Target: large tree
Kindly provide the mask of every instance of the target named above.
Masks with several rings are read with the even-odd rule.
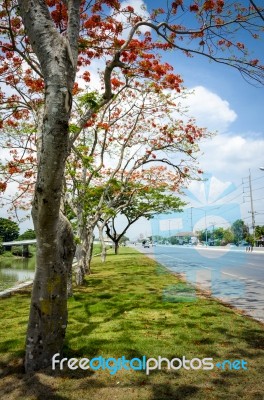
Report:
[[[178,104],[179,97],[157,92],[151,84],[135,83],[133,78],[129,78],[122,92],[114,99],[99,113],[90,126],[84,129],[68,160],[66,181],[67,193],[66,199],[76,218],[76,232],[78,236],[76,276],[78,284],[82,283],[85,272],[89,271],[91,240],[94,227],[97,224],[103,238],[104,223],[98,224],[99,219],[106,221],[112,214],[111,210],[115,207],[114,213],[118,211],[117,206],[125,207],[127,202],[122,202],[128,184],[139,183],[144,179],[144,187],[160,186],[176,190],[188,179],[201,176],[197,160],[199,153],[199,143],[203,138],[212,136],[204,129],[198,128],[192,119],[185,123],[179,119],[184,112]],[[81,95],[78,100],[81,105],[87,104],[87,96]],[[177,109],[177,117],[174,116]]]
[[[153,10],[149,15],[137,15],[131,6],[122,7],[119,1],[99,0],[95,1],[67,0],[6,0],[1,3],[0,16],[0,29],[4,38],[1,42],[1,78],[12,92],[1,93],[2,116],[0,127],[19,125],[19,120],[32,112],[37,122],[36,140],[38,151],[37,159],[38,165],[32,210],[32,214],[37,240],[37,267],[32,296],[32,301],[27,335],[25,365],[27,371],[38,369],[50,364],[52,355],[61,351],[67,323],[67,276],[71,266],[75,247],[71,227],[63,212],[62,199],[65,162],[75,140],[97,111],[114,97],[112,73],[117,68],[121,68],[124,77],[134,75],[151,80],[157,91],[163,88],[180,91],[181,78],[173,73],[171,66],[159,60],[158,51],[173,49],[184,52],[187,56],[201,54],[212,60],[235,68],[247,78],[263,82],[263,69],[258,59],[247,56],[245,39],[255,37],[262,33],[263,22],[259,10],[245,2],[245,7],[233,1],[216,0],[168,1],[165,9]],[[90,101],[85,113],[79,116],[76,130],[71,134],[69,128],[69,122],[72,115],[72,96],[76,87],[76,68],[84,70],[82,76],[88,82],[90,78],[89,65],[95,57],[106,61],[103,71],[104,89],[98,101]],[[5,190],[7,182],[0,182],[0,189]],[[177,19],[187,26],[176,24]]]

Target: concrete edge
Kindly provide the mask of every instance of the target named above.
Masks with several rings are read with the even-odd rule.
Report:
[[[29,280],[31,281],[22,282],[10,288],[6,289],[2,291],[0,291],[0,298],[5,298],[11,296],[12,294],[33,284],[33,280]],[[97,253],[99,254],[96,254],[92,257],[97,257],[101,255],[101,253]],[[72,265],[72,267],[78,263],[76,262],[75,261]]]

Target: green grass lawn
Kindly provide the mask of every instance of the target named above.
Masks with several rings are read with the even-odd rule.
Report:
[[[97,255],[101,253],[101,244],[94,244],[93,246],[93,250],[92,254],[95,255]],[[106,247],[109,248],[109,246]]]
[[[263,373],[264,353],[263,348],[264,338],[262,325],[209,298],[204,293],[194,293],[193,289],[150,259],[129,248],[122,248],[118,256],[109,254],[105,264],[101,264],[100,257],[94,258],[92,268],[93,274],[87,277],[85,284],[82,288],[75,288],[74,295],[69,301],[69,320],[64,353],[64,357],[91,358],[98,356],[118,358],[125,355],[127,359],[145,356],[149,357],[186,358],[190,359],[212,357],[215,363],[227,359],[244,359],[248,364],[248,370],[189,370],[154,370],[147,376],[144,371],[120,371],[111,376],[108,370],[90,371],[64,369],[55,371],[50,368],[38,373],[25,376],[22,369],[23,351],[30,299],[29,290],[0,301],[0,372],[1,380],[0,385],[1,399],[37,400],[73,400],[77,399],[108,400],[135,400],[183,400],[187,399],[200,400],[230,399],[263,400]]]

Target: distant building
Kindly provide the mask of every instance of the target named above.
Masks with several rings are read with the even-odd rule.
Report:
[[[264,247],[264,237],[263,235],[260,239],[256,240],[256,247]]]
[[[196,244],[198,241],[198,235],[195,233],[191,231],[188,231],[184,232],[179,232],[173,236],[177,241],[178,239],[179,244],[183,244],[187,243],[192,244]]]

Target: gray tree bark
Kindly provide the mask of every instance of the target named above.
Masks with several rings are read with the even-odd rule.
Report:
[[[103,263],[106,261],[107,251],[107,249],[105,241],[103,235],[103,230],[105,226],[104,224],[99,224],[99,223],[97,224],[99,235],[99,236],[101,244],[101,259]]]
[[[33,50],[39,60],[40,74],[44,79],[45,89],[44,109],[38,124],[38,171],[32,209],[32,216],[37,240],[36,273],[33,288],[26,344],[25,367],[27,371],[37,370],[50,365],[52,356],[61,352],[67,324],[67,285],[68,279],[71,275],[71,267],[75,251],[74,236],[69,222],[62,213],[60,209],[62,194],[65,163],[73,144],[85,124],[91,117],[96,110],[92,107],[80,118],[80,129],[70,138],[68,126],[71,112],[72,98],[72,91],[75,79],[78,54],[78,43],[80,24],[80,8],[81,0],[65,0],[64,2],[68,9],[68,24],[66,32],[62,35],[57,30],[44,0],[18,0],[19,11]],[[126,68],[125,64],[120,62],[120,53],[119,49],[106,66],[104,76],[105,90],[100,103],[95,109],[101,108],[111,100],[112,96],[111,76],[114,68]],[[122,51],[127,47],[135,31],[133,27],[127,42],[122,47]],[[88,235],[87,246],[89,258],[92,247],[91,240]],[[86,272],[89,266],[85,266]]]
[[[82,285],[84,281],[85,275],[89,275],[91,273],[90,266],[92,256],[93,244],[93,240],[94,238],[93,233],[95,222],[89,224],[88,219],[83,216],[82,210],[79,209],[76,214],[77,215],[78,231],[78,236],[80,243],[77,244],[76,252],[77,264],[75,267],[75,279],[77,285]]]
[[[91,268],[91,263],[93,251],[93,245],[94,237],[93,230],[89,235],[87,239],[87,269],[86,273],[89,274],[91,274],[92,273]]]
[[[54,354],[61,352],[67,324],[67,283],[75,250],[73,233],[69,222],[60,210],[65,162],[69,152],[69,133],[68,126],[71,109],[71,94],[76,72],[77,52],[77,40],[79,32],[79,15],[80,1],[68,1],[69,21],[69,26],[66,38],[61,36],[54,26],[45,2],[38,0],[18,0],[20,13],[33,49],[38,58],[45,85],[45,98],[44,111],[38,160],[38,172],[33,202],[32,215],[37,238],[36,275],[34,280],[26,343],[25,366],[26,371],[38,370],[51,364],[51,359]]]
[[[80,241],[79,245],[78,243],[77,245],[76,252],[77,264],[75,268],[75,274],[76,284],[78,285],[82,285],[84,281],[85,274],[89,274],[89,243],[88,241],[89,231],[86,227],[82,227],[78,230],[78,234]]]

